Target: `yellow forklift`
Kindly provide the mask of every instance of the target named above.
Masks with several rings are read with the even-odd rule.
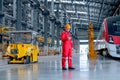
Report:
[[[38,55],[40,52],[38,46],[37,36],[37,32],[31,31],[13,31],[9,32],[9,40],[10,38],[8,49],[7,47],[7,52],[6,52],[9,57],[9,59],[8,64],[15,63],[22,63],[27,64],[33,62],[38,62]]]

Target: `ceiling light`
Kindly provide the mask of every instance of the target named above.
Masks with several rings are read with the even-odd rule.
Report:
[[[69,18],[71,19],[78,20],[78,18]]]
[[[87,12],[79,11],[76,12],[79,14],[87,14]]]
[[[61,0],[61,2],[66,3],[71,3],[71,1],[66,0],[68,1]]]
[[[86,23],[74,22],[74,24],[77,24],[88,25],[88,23]]]
[[[88,21],[87,20],[89,19],[81,18],[79,19],[82,20]]]
[[[67,13],[75,13],[75,11],[66,10]]]
[[[87,12],[79,11],[77,11],[78,14],[87,14]],[[67,10],[65,11],[68,13],[76,13],[75,11]]]
[[[73,1],[74,4],[81,4],[85,5],[87,3],[84,1]]]
[[[87,3],[85,1],[81,1],[78,3],[85,5]]]

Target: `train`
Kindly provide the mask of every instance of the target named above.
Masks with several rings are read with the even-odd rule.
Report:
[[[102,55],[106,55],[104,56],[108,55],[115,58],[120,58],[120,15],[118,16],[112,16],[104,19],[101,27],[99,31],[99,33],[96,40],[95,45],[95,49],[98,53],[102,53]]]

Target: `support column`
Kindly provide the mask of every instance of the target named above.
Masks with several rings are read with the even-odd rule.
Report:
[[[48,18],[45,14],[44,19],[44,33],[45,31],[44,36],[44,45],[47,46],[47,33],[48,29],[47,31],[48,27],[47,29],[48,25]],[[45,5],[47,8],[47,0],[45,0]]]
[[[55,31],[55,27],[54,23],[51,23],[51,25],[52,29],[51,27],[52,31],[51,29],[52,37],[52,47],[54,47],[54,45],[55,37],[54,39],[55,34],[54,36]],[[52,0],[51,5],[52,14],[54,15],[54,0]]]
[[[59,39],[60,35],[60,25],[58,23],[57,28],[57,47],[59,47],[59,43],[60,37]],[[56,15],[59,20],[59,5],[57,5],[57,14]]]
[[[17,11],[16,16],[16,21],[17,19],[16,26],[16,30],[22,30],[22,23],[21,25],[22,17],[22,0],[16,0],[16,7],[17,5],[16,9],[16,13]]]
[[[54,42],[55,38],[54,39],[55,34],[54,36],[55,30],[55,26],[52,22],[51,24],[52,28],[52,48],[54,46]]]
[[[13,17],[16,18],[16,0],[13,0]]]
[[[3,2],[3,0],[0,0],[0,12],[2,12]]]
[[[22,18],[22,30],[26,30],[27,25],[26,18],[26,13],[27,9],[26,11],[26,6],[23,6],[22,15],[23,13]]]
[[[16,16],[16,0],[13,0],[13,17],[15,20]],[[14,27],[16,26],[16,22],[17,21],[13,20],[11,26]]]
[[[60,30],[61,24],[58,24],[57,27],[57,51],[60,52]],[[57,8],[57,14],[56,15],[59,20],[60,15],[59,14],[59,10],[60,8],[58,3]]]
[[[3,19],[4,15],[2,14],[3,8],[3,0],[0,0],[0,25],[4,24],[3,23]]]
[[[61,46],[60,45],[60,41],[59,43],[60,39],[60,28],[59,27],[61,26],[57,26],[57,47]]]
[[[64,17],[63,21],[64,21],[63,25],[65,25],[67,22],[66,15],[66,11],[64,11]]]
[[[75,27],[73,23],[73,21],[71,21],[71,27],[72,25],[71,31],[74,35],[75,34],[75,30],[74,32]]]
[[[34,9],[33,12],[33,30],[36,31],[37,31],[37,30],[39,26],[39,13],[37,9]]]
[[[47,38],[48,25],[48,18],[45,14],[44,17],[44,51],[46,55],[48,55],[48,51]],[[44,5],[47,9],[47,0],[45,0]]]

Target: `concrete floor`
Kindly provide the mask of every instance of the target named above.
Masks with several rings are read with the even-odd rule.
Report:
[[[76,69],[74,70],[70,70],[62,71],[61,64],[61,57],[60,55],[58,56],[39,57],[39,61],[38,63],[26,64],[7,64],[7,59],[4,60],[0,59],[0,80],[119,80],[120,78],[120,62],[118,61],[107,59],[106,58],[95,60],[88,60],[86,54],[82,55],[76,54],[74,54],[73,59],[73,64]]]

